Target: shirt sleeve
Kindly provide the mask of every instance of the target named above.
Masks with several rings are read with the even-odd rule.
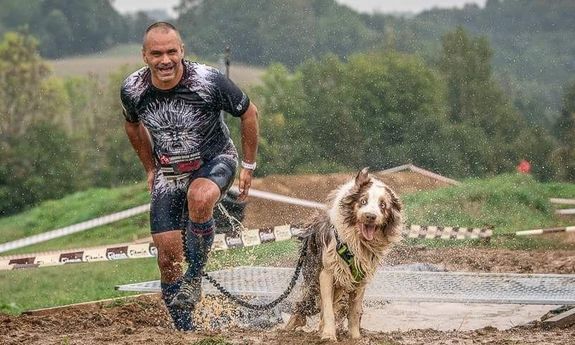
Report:
[[[135,123],[139,122],[139,118],[135,110],[134,102],[132,98],[127,91],[125,86],[121,87],[120,97],[123,114],[127,122]]]
[[[218,102],[221,109],[235,117],[238,117],[244,114],[250,103],[249,97],[225,75],[217,71],[215,79],[216,88],[218,92]]]

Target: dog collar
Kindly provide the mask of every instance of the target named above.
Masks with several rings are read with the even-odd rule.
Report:
[[[362,270],[356,263],[354,259],[354,255],[349,248],[346,243],[344,243],[340,240],[336,230],[334,228],[334,232],[336,241],[336,250],[338,254],[346,263],[350,269],[353,278],[356,283],[360,282],[365,278],[365,274]]]

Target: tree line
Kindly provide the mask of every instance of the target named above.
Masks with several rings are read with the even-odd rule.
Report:
[[[366,52],[339,54],[327,51],[319,57],[307,59],[302,63],[271,64],[261,83],[248,93],[261,110],[262,135],[258,174],[350,171],[366,165],[378,170],[409,162],[457,178],[490,175],[513,170],[520,159],[528,159],[533,165],[533,173],[541,180],[575,181],[575,83],[568,84],[561,96],[561,106],[555,125],[549,128],[538,126],[522,115],[514,99],[502,87],[492,68],[495,51],[486,37],[475,35],[462,26],[442,34],[437,54],[433,59],[392,48],[392,41]],[[118,96],[121,81],[130,71],[126,68],[117,70],[104,85],[88,77],[57,78],[51,74],[41,54],[41,42],[29,32],[7,32],[0,41],[0,150],[4,159],[0,169],[0,215],[12,214],[44,200],[54,198],[92,187],[110,187],[144,180],[142,169],[123,131],[123,122]],[[238,122],[230,121],[232,133],[239,143]],[[332,4],[326,0],[314,4]],[[202,2],[189,2],[198,7]]]
[[[18,31],[30,34],[37,38],[40,55],[46,58],[55,58],[100,52],[120,43],[135,42],[141,40],[143,29],[153,20],[143,13],[139,13],[123,16],[113,8],[110,0],[91,0],[87,1],[75,0],[32,0],[28,1],[12,0],[0,0],[0,34],[10,31]]]
[[[233,61],[250,64],[268,66],[274,63],[280,63],[292,69],[309,58],[319,58],[327,54],[333,54],[344,60],[356,53],[391,49],[401,52],[421,55],[428,64],[437,63],[440,37],[457,26],[462,26],[475,35],[486,37],[495,52],[491,61],[494,68],[495,78],[520,114],[530,122],[551,129],[558,118],[562,94],[575,73],[575,65],[572,58],[575,54],[575,26],[571,18],[575,17],[575,2],[568,0],[545,2],[538,0],[489,0],[483,8],[473,4],[460,9],[436,9],[424,12],[412,18],[405,18],[379,14],[361,14],[332,0],[253,0],[249,1],[227,0],[181,0],[177,9],[178,17],[174,20],[182,32],[190,53],[214,61],[220,58],[226,46],[231,47]],[[110,0],[77,1],[55,0],[0,0],[0,33],[17,30],[30,33],[38,39],[40,53],[45,59],[98,52],[120,43],[141,41],[142,30],[153,20],[143,12],[123,16],[116,12]]]

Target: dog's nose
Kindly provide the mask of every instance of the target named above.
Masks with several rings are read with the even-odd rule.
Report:
[[[375,214],[371,213],[364,213],[363,217],[365,222],[371,223],[375,221],[377,216]]]

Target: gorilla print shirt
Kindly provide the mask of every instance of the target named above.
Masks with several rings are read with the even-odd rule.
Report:
[[[230,80],[216,69],[205,65],[185,60],[183,62],[184,70],[182,78],[178,85],[169,90],[161,90],[152,85],[151,74],[148,67],[144,67],[127,77],[121,88],[121,100],[126,120],[133,123],[142,122],[150,133],[156,157],[187,157],[208,160],[219,154],[229,151],[230,146],[235,150],[229,136],[229,131],[223,120],[221,109],[237,118],[244,113],[249,105],[249,98]]]

